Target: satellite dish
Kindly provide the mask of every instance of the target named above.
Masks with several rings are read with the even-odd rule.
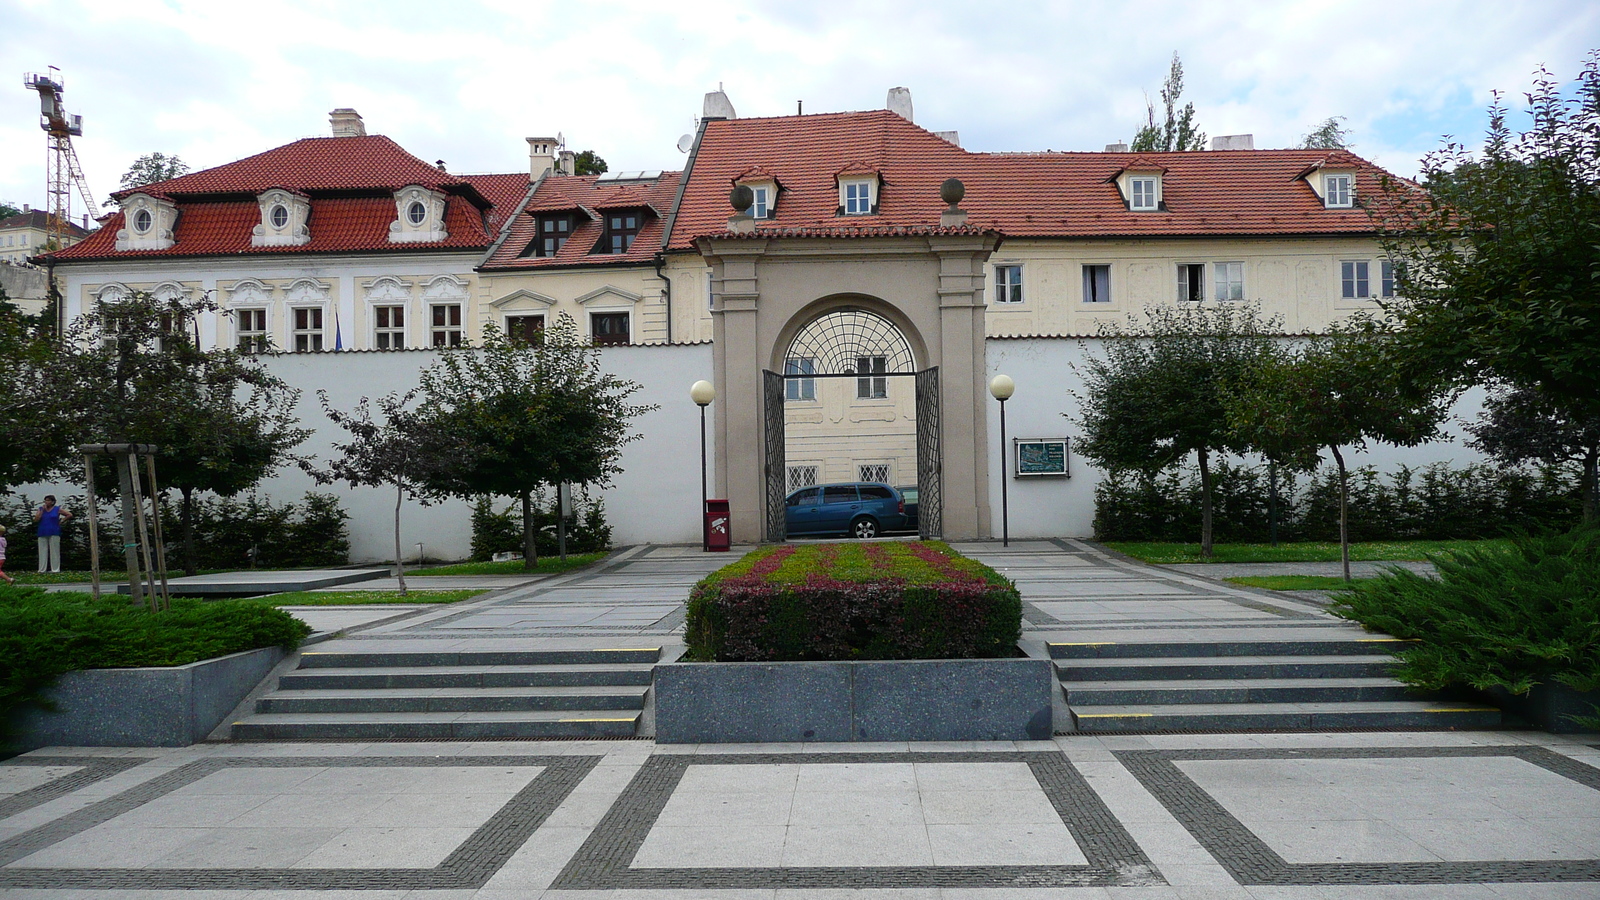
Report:
[[[694,139],[692,134],[684,134],[677,141],[677,148],[680,152],[687,153],[693,148]]]

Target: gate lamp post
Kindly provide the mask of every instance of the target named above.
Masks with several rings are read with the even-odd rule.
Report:
[[[1000,403],[1000,434],[1002,477],[1002,521],[1003,547],[1009,547],[1008,509],[1008,474],[1007,467],[1005,402],[1014,395],[1015,385],[1013,379],[1006,375],[1000,373],[992,379],[989,386],[990,393]]]
[[[706,407],[714,401],[716,392],[710,381],[700,380],[691,385],[690,397],[700,408],[700,426],[702,501],[700,512],[702,523],[702,539],[703,551],[709,551],[709,535],[706,517],[706,502],[708,497],[707,474]]]

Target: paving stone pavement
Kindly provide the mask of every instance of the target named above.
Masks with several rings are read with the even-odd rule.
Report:
[[[943,744],[656,745],[649,740],[219,743],[177,749],[47,748],[0,762],[0,898],[307,898],[502,900],[933,898],[972,900],[1119,898],[1322,900],[1326,898],[1600,898],[1600,737],[1479,731],[1057,736],[1050,741]],[[317,649],[594,647],[674,642],[688,585],[734,555],[710,557],[690,548],[648,547],[622,552],[600,567],[363,628]],[[962,548],[1011,571],[1030,600],[1026,640],[1132,635],[1201,628],[1246,634],[1347,627],[1308,603],[1177,573],[1114,565],[1088,545],[1021,542]]]

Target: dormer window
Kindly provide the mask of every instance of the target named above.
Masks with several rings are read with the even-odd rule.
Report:
[[[841,205],[844,215],[870,215],[873,211],[873,191],[874,181],[869,179],[841,180]]]
[[[1151,176],[1135,176],[1129,179],[1130,189],[1130,209],[1137,211],[1152,211],[1159,209],[1159,202],[1157,192],[1158,178]]]
[[[261,213],[261,223],[252,229],[252,246],[299,246],[310,242],[308,223],[310,216],[310,201],[306,195],[285,189],[275,188],[262,193],[257,198]]]
[[[178,219],[178,209],[171,199],[144,193],[135,193],[119,199],[126,227],[117,231],[115,248],[119,251],[135,251],[164,250],[172,247],[175,242],[174,232]]]
[[[390,223],[390,243],[435,242],[449,239],[444,223],[448,197],[443,193],[417,185],[412,185],[395,192],[396,220]]]
[[[137,209],[133,215],[132,222],[135,232],[142,235],[149,232],[153,223],[153,217],[150,211],[145,209]]]
[[[1348,174],[1326,174],[1324,178],[1324,199],[1326,208],[1349,208],[1353,206],[1353,177]]]
[[[768,218],[770,211],[769,188],[765,186],[751,186],[753,201],[750,210],[752,217],[759,219]]]
[[[280,204],[276,204],[271,209],[269,215],[269,220],[274,228],[281,229],[287,226],[289,219],[289,214],[287,208]]]
[[[639,231],[641,216],[637,211],[618,211],[607,213],[605,234],[602,240],[602,253],[623,254],[628,252]]]
[[[537,235],[534,245],[534,255],[544,257],[552,257],[558,254],[564,245],[572,229],[572,217],[568,215],[551,215],[549,216],[540,216],[537,221]]]
[[[413,201],[407,208],[407,219],[413,225],[420,225],[424,223],[427,217],[427,210],[425,205],[419,201]]]

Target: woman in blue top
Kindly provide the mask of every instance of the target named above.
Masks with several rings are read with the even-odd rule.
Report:
[[[39,572],[61,572],[60,540],[62,525],[72,518],[72,514],[63,508],[57,506],[55,495],[45,495],[42,506],[34,512],[33,517],[37,525]]]

